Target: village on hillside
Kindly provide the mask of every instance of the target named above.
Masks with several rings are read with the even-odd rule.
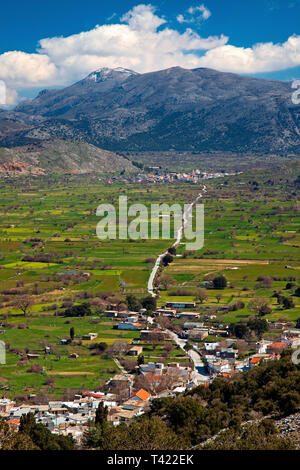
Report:
[[[119,369],[118,373],[108,379],[101,390],[85,390],[68,399],[52,400],[45,403],[38,403],[35,394],[31,396],[27,403],[18,404],[9,398],[0,398],[0,415],[14,430],[18,429],[21,416],[30,412],[34,414],[37,423],[44,423],[54,434],[71,435],[79,445],[90,422],[95,419],[96,410],[101,402],[108,410],[107,420],[116,426],[143,414],[150,408],[151,402],[154,398],[175,396],[199,386],[208,386],[217,376],[229,377],[255,367],[263,361],[278,360],[284,348],[295,348],[300,346],[300,328],[292,328],[285,322],[268,322],[268,330],[277,333],[276,340],[261,339],[254,344],[238,338],[239,334],[217,322],[215,315],[200,315],[194,308],[194,302],[169,302],[164,306],[156,309],[152,316],[147,316],[145,308],[138,312],[119,311],[113,308],[104,312],[103,316],[114,320],[113,329],[139,332],[139,338],[134,338],[130,344],[119,340],[114,343],[113,358]],[[160,361],[147,360],[147,350],[150,346],[164,349]],[[184,353],[177,360],[170,361],[171,352],[175,347]],[[80,338],[86,341],[95,341],[98,333],[92,332]],[[70,344],[70,339],[61,339],[60,344]],[[138,359],[133,369],[131,358]],[[79,356],[74,352],[69,359],[75,359]]]

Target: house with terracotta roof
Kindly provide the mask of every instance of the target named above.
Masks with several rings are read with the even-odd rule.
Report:
[[[266,350],[267,354],[279,353],[288,346],[286,343],[280,342],[275,342],[268,345]]]
[[[9,428],[13,431],[17,432],[19,428],[20,424],[20,420],[16,419],[11,419],[5,422],[9,425]]]
[[[128,399],[129,400],[135,400],[148,401],[150,398],[151,396],[152,395],[143,389],[140,389],[140,390],[131,395]]]

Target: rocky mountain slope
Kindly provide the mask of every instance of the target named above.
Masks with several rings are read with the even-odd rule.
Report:
[[[72,173],[105,172],[136,171],[136,169],[129,160],[110,151],[104,150],[87,143],[55,139],[57,140],[34,142],[28,145],[10,148],[0,148],[0,173],[13,174],[32,174],[63,173]]]
[[[124,69],[100,69],[74,85],[61,90],[44,90],[33,100],[23,102],[11,112],[0,112],[0,143],[5,146],[22,145],[39,139],[64,138],[85,141],[100,147],[112,150],[147,151],[186,150],[200,152],[233,152],[237,154],[255,154],[300,155],[300,106],[293,104],[291,83],[253,78],[202,68],[188,70],[178,67],[168,69],[150,73],[140,74]]]

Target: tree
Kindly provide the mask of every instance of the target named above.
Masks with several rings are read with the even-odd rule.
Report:
[[[138,357],[137,362],[138,365],[144,364],[144,355],[140,354]]]
[[[23,312],[24,316],[26,316],[30,309],[30,308],[34,303],[33,297],[29,295],[22,295],[17,298],[14,304],[17,308],[18,308]]]
[[[168,253],[162,258],[162,262],[164,266],[168,266],[168,263],[169,265],[172,261],[173,263],[173,256],[172,256]]]
[[[227,285],[227,280],[224,275],[219,275],[213,279],[213,285],[215,289],[224,289]]]
[[[91,308],[89,303],[85,302],[84,303],[77,305],[71,307],[66,309],[63,313],[64,316],[71,317],[81,317],[88,316],[92,314]]]
[[[150,313],[156,310],[156,298],[151,296],[147,296],[141,300],[142,307],[146,309],[148,313],[149,311]]]
[[[284,309],[288,309],[296,307],[295,306],[295,304],[292,298],[290,297],[284,297],[283,300],[283,305]]]
[[[127,341],[125,340],[117,340],[108,347],[107,350],[108,355],[114,355],[119,356],[126,353],[129,349],[130,347]]]
[[[223,297],[221,293],[220,293],[216,295],[216,298],[219,305],[220,301],[222,298]]]
[[[272,277],[268,276],[260,276],[256,279],[259,281],[259,286],[263,288],[270,288],[273,284],[274,281],[273,281]]]
[[[294,295],[298,297],[300,297],[300,287],[298,287],[295,291]]]
[[[32,441],[39,449],[44,450],[73,450],[75,446],[75,443],[72,437],[52,434],[50,430],[44,425],[40,423],[36,423],[34,417],[32,413],[30,413],[21,416],[20,421],[19,432],[20,434],[29,436]]]
[[[257,318],[251,318],[247,323],[248,327],[255,332],[258,337],[261,337],[263,333],[268,331],[268,329],[269,329],[267,320],[259,318],[255,317]]]
[[[7,450],[38,450],[37,446],[33,443],[29,436],[23,433],[18,433],[13,431],[5,421],[0,417],[0,451]]]
[[[248,309],[253,312],[257,314],[262,315],[268,314],[272,312],[272,310],[267,299],[259,297],[256,297],[251,300],[248,305]]]
[[[208,299],[208,295],[207,290],[203,288],[200,288],[196,290],[195,301],[200,301],[201,304]]]
[[[235,336],[240,339],[247,337],[249,333],[249,330],[246,324],[244,323],[231,323],[229,326],[229,331]]]
[[[70,330],[70,338],[72,342],[74,340],[75,332],[74,327],[71,327]]]
[[[108,412],[108,408],[105,406],[104,406],[103,402],[100,402],[96,411],[95,420],[95,425],[101,426],[102,427],[106,425],[107,421]]]
[[[161,277],[159,281],[162,286],[166,289],[168,289],[170,285],[174,284],[175,282],[174,278],[169,275],[166,274],[162,276]]]
[[[126,303],[128,307],[129,310],[134,311],[139,311],[141,308],[141,304],[140,300],[136,298],[133,294],[130,294],[126,296]]]

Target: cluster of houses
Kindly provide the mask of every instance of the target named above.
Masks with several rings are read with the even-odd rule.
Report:
[[[91,420],[95,420],[96,410],[101,401],[108,410],[108,420],[115,425],[125,422],[136,416],[141,416],[150,405],[151,395],[146,391],[142,389],[136,392],[131,394],[128,399],[119,404],[114,394],[99,392],[85,392],[81,395],[77,395],[72,401],[51,401],[47,404],[39,405],[31,405],[25,404],[17,406],[13,400],[7,399],[0,399],[0,416],[15,430],[19,428],[21,416],[30,413],[34,414],[36,422],[46,425],[48,429],[55,434],[70,435],[79,443]]]
[[[248,370],[256,366],[262,361],[278,360],[280,358],[282,351],[286,348],[296,348],[300,346],[300,329],[292,328],[288,328],[283,330],[280,341],[273,341],[263,339],[255,344],[255,353],[241,360],[238,359],[238,349],[233,347],[235,341],[231,339],[227,339],[223,342],[227,343],[225,346],[219,342],[212,342],[204,343],[203,348],[200,352],[206,363],[208,369],[211,375],[232,375],[239,372]]]
[[[0,414],[13,428],[18,429],[21,416],[30,412],[34,413],[37,422],[43,423],[54,433],[73,436],[79,444],[90,420],[94,420],[97,407],[101,401],[108,408],[108,421],[116,425],[141,415],[149,408],[151,401],[154,397],[170,395],[183,392],[199,384],[189,363],[171,362],[166,364],[162,362],[137,363],[136,369],[140,380],[145,380],[145,384],[139,382],[140,389],[133,393],[135,376],[124,371],[108,380],[102,392],[85,392],[80,395],[76,395],[72,401],[51,401],[47,404],[35,405],[30,403],[17,406],[15,402],[7,398],[0,399]],[[168,302],[165,306],[157,309],[155,313],[156,317],[163,316],[182,320],[180,332],[177,337],[191,342],[195,351],[200,355],[209,373],[208,380],[202,385],[208,385],[217,376],[231,376],[239,372],[248,370],[256,366],[262,361],[277,360],[285,348],[290,347],[295,348],[300,346],[300,329],[289,328],[287,324],[280,322],[269,322],[269,328],[280,332],[276,341],[262,339],[255,344],[255,354],[248,353],[239,358],[238,340],[229,337],[229,329],[220,325],[214,326],[210,315],[203,317],[203,321],[199,321],[200,314],[194,311],[180,311],[180,309],[195,308],[194,302]],[[114,310],[107,310],[104,316],[122,319],[114,327],[123,330],[140,330],[140,339],[134,339],[127,353],[130,356],[140,357],[144,351],[141,342],[157,343],[169,339],[169,332],[153,324],[153,320],[144,315],[145,311],[127,313],[123,315]],[[97,333],[92,332],[82,336],[83,340],[91,341],[97,339]],[[211,336],[216,336],[213,342]],[[152,395],[142,387],[146,388]],[[121,390],[125,391],[122,395]]]
[[[151,173],[140,173],[136,175],[136,181],[142,183],[142,182],[157,183],[166,183],[179,182],[197,184],[204,180],[216,178],[220,178],[228,176],[233,176],[244,172],[202,172],[197,169],[192,171],[188,173],[184,172],[162,172],[160,167],[151,167]]]

